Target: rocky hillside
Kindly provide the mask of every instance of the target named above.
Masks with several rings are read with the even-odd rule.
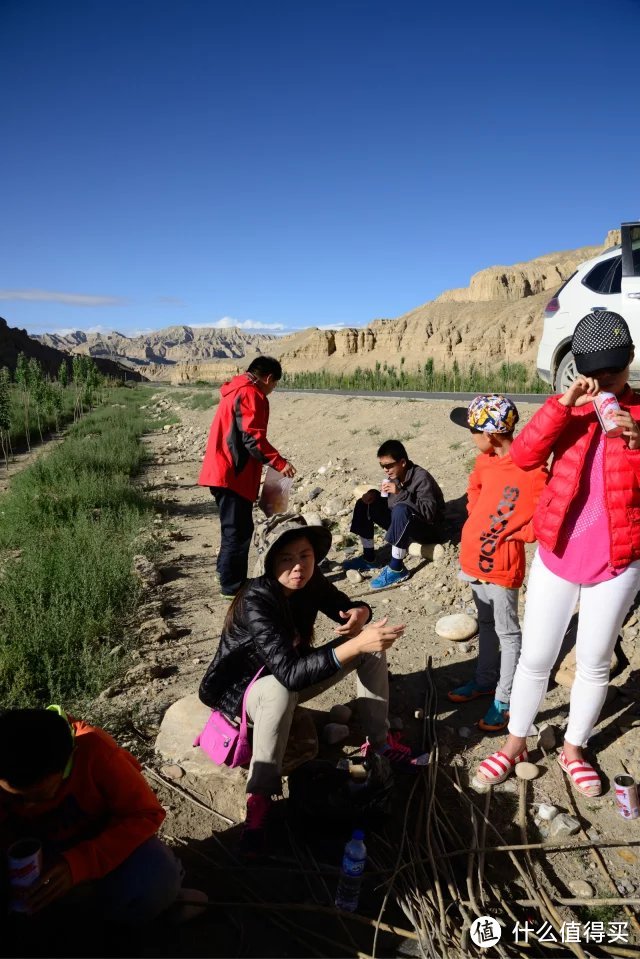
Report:
[[[55,375],[59,369],[62,362],[69,359],[69,353],[61,350],[49,343],[41,342],[42,338],[30,337],[25,330],[9,327],[6,321],[0,317],[0,368],[6,365],[11,371],[15,369],[18,354],[22,352],[29,358],[33,357],[38,360],[47,373]],[[140,372],[125,370],[122,365],[109,359],[98,357],[95,362],[102,373],[115,378],[127,377],[139,380],[147,379]]]
[[[77,331],[65,335],[45,334],[38,337],[41,342],[67,352],[87,354],[95,358],[102,357],[139,367],[152,365],[159,368],[153,373],[162,375],[162,367],[170,367],[180,363],[218,361],[244,359],[269,350],[270,342],[278,338],[271,335],[246,333],[238,329],[193,328],[188,326],[174,326],[136,337],[129,337],[118,332],[98,333],[88,333]]]

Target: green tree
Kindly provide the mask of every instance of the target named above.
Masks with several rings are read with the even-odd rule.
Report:
[[[0,444],[6,467],[8,471],[8,458],[11,451],[11,442],[10,438],[11,424],[11,405],[10,400],[11,378],[9,370],[4,366],[0,371]]]
[[[24,353],[20,352],[17,358],[15,374],[15,381],[18,386],[23,409],[25,432],[25,440],[29,451],[31,450],[30,441],[30,406],[29,373],[28,360]]]
[[[46,382],[44,378],[42,367],[37,359],[33,357],[28,361],[27,376],[29,393],[32,399],[36,414],[36,419],[41,442],[43,441],[42,424],[42,415],[44,411],[46,392]]]

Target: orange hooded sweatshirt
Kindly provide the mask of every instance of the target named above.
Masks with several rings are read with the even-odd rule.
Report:
[[[534,542],[532,519],[536,504],[547,478],[547,470],[543,467],[526,471],[515,465],[510,454],[500,457],[491,452],[479,454],[468,482],[468,518],[462,530],[460,553],[460,564],[463,572],[480,580],[509,588],[519,588],[524,580],[525,564],[524,542]]]
[[[71,770],[52,799],[32,806],[25,806],[0,790],[0,824],[3,833],[12,839],[27,836],[37,837],[50,852],[61,854],[69,865],[74,884],[103,877],[117,867],[142,843],[156,834],[165,817],[165,812],[141,773],[139,764],[133,756],[122,748],[104,731],[68,717],[75,739]]]

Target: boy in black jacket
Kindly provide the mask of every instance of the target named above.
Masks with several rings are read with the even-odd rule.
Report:
[[[378,460],[386,475],[380,490],[370,489],[356,502],[350,531],[358,534],[362,541],[363,555],[343,563],[344,570],[353,569],[361,572],[380,568],[375,560],[374,541],[374,525],[387,529],[386,542],[392,545],[392,557],[390,563],[370,582],[371,590],[381,589],[398,584],[408,579],[409,573],[403,564],[410,542],[437,543],[444,539],[445,503],[441,489],[430,473],[410,460],[404,446],[400,441],[391,439],[383,443],[377,451]]]

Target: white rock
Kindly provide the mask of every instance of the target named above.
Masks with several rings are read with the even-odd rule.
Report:
[[[594,897],[594,888],[587,882],[585,880],[577,879],[578,880],[573,880],[568,883],[569,888],[575,897],[589,899]]]
[[[557,816],[559,811],[558,808],[553,805],[545,803],[541,803],[538,808],[538,815],[541,820],[547,821],[551,821]]]
[[[346,576],[349,582],[353,584],[358,584],[363,582],[363,578],[361,574],[356,570],[350,569],[346,571]]]
[[[327,472],[327,468],[326,466],[322,466],[317,470],[317,474],[319,475],[323,475]]]
[[[427,544],[411,543],[408,549],[409,555],[426,559],[435,563],[441,562],[446,556],[444,548],[441,544]]]
[[[322,511],[325,515],[332,516],[336,516],[343,506],[342,501],[335,498],[330,498],[324,503],[322,507]]]
[[[316,512],[303,512],[302,515],[306,522],[310,526],[323,526],[322,519],[320,514]]]
[[[562,838],[573,835],[580,831],[580,822],[575,818],[565,813],[561,813],[552,820],[549,830],[549,838],[554,839]]]
[[[437,622],[435,626],[436,635],[444,639],[458,641],[469,639],[477,633],[478,626],[477,620],[473,617],[463,613],[459,613],[441,617]]]
[[[163,765],[160,770],[163,776],[171,780],[178,780],[184,777],[185,773],[184,769],[180,766],[176,764],[170,764],[168,765]]]
[[[522,780],[531,780],[537,778],[540,771],[538,766],[529,762],[519,762],[515,768],[515,773],[516,777]]]

